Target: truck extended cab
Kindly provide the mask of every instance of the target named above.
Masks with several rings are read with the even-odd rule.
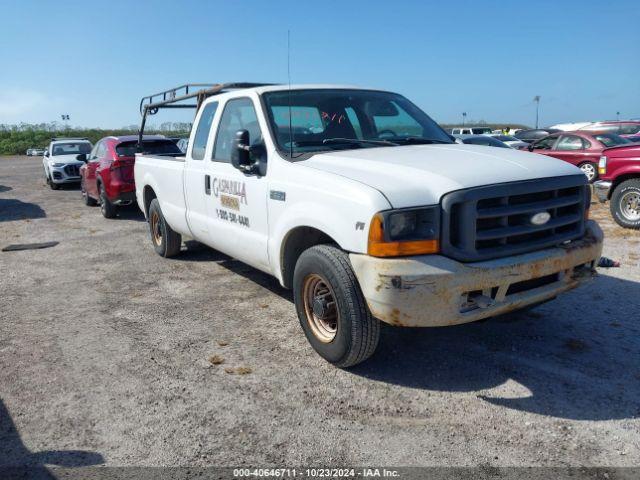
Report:
[[[478,320],[550,300],[590,278],[601,252],[603,236],[596,222],[588,220],[590,190],[585,176],[576,167],[553,158],[514,150],[455,144],[435,122],[404,97],[390,92],[334,86],[257,86],[249,84],[222,84],[180,96],[175,90],[142,99],[143,129],[146,118],[166,105],[197,98],[197,111],[186,155],[176,156],[138,154],[135,165],[136,198],[149,223],[151,240],[157,253],[166,257],[179,254],[182,237],[193,238],[276,277],[284,288],[291,288],[300,324],[311,345],[323,358],[340,367],[355,365],[372,355],[379,341],[380,321],[398,326],[417,327],[454,325]]]
[[[624,228],[640,229],[640,143],[621,145],[603,150],[598,166],[600,179],[594,183],[594,189],[598,198],[602,202],[610,201],[610,211],[615,221]]]

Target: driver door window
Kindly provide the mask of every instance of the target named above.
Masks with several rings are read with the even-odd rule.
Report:
[[[228,101],[226,105],[220,121],[215,141],[215,146],[212,161],[230,163],[231,159],[231,151],[233,147],[235,137],[238,130],[247,130],[249,133],[250,146],[262,143],[262,136],[258,121],[256,112],[252,102],[249,98],[240,98]]]
[[[583,140],[580,137],[571,135],[563,135],[560,139],[556,147],[556,150],[566,151],[579,150],[585,149],[584,148]]]
[[[557,139],[557,137],[547,137],[540,140],[534,144],[534,149],[547,150],[553,149],[552,148],[555,143]]]

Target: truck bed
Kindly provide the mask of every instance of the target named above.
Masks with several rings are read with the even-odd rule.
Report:
[[[176,231],[186,234],[190,233],[186,218],[186,205],[184,191],[184,179],[185,157],[168,154],[157,154],[151,155],[137,154],[134,171],[138,204],[146,215],[146,204],[144,185],[150,187],[158,199],[163,213],[167,221]],[[148,190],[147,195],[152,194]]]

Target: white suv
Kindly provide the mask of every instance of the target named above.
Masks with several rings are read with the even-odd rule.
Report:
[[[45,178],[48,185],[53,189],[58,189],[61,184],[80,182],[80,177],[79,168],[85,163],[76,157],[81,154],[88,154],[92,148],[92,144],[85,138],[53,138],[43,156],[43,165]]]

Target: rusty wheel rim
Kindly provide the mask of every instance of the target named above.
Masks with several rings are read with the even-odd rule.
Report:
[[[330,343],[336,337],[339,320],[339,314],[336,303],[335,295],[331,286],[320,274],[310,274],[304,279],[303,288],[303,294],[304,308],[307,321],[315,337],[323,343]]]
[[[151,215],[150,222],[151,232],[153,241],[156,245],[160,245],[162,242],[162,234],[160,226],[160,218],[158,213],[154,211]]]

